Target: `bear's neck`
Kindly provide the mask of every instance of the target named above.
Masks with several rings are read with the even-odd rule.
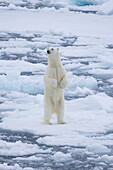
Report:
[[[48,66],[52,68],[62,66],[62,65],[61,61],[60,56],[56,58],[51,59],[53,58],[49,59],[51,58],[48,58]]]

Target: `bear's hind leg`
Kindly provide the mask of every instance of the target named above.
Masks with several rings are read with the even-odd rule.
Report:
[[[50,105],[46,104],[45,103],[44,110],[44,122],[43,120],[42,124],[50,124],[51,126],[52,122],[51,124],[50,121],[52,113],[52,109]]]
[[[57,123],[60,124],[66,124],[66,122],[64,122],[63,118],[64,120],[64,100],[61,99],[61,101],[60,99],[57,105],[57,112],[56,110],[57,114]]]

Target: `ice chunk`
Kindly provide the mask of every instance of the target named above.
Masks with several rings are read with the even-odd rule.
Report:
[[[40,76],[36,78],[35,77],[21,76],[17,73],[12,72],[14,73],[9,72],[7,76],[4,75],[0,76],[0,90],[12,91],[16,91],[21,92],[33,94],[43,93],[44,89],[44,86],[43,77],[40,77]]]
[[[113,163],[113,156],[110,156],[106,154],[104,155],[102,155],[102,156],[98,158],[98,160],[106,163]]]
[[[8,142],[1,140],[0,141],[0,155],[9,156],[20,156],[25,155],[32,154],[43,151],[40,149],[39,148],[37,145],[27,144],[28,143],[23,143],[20,141],[18,141],[14,143]]]
[[[57,129],[56,131],[58,135],[58,131],[59,129],[59,131],[62,130],[62,135],[59,134],[60,135],[52,136],[45,136],[47,137],[37,139],[37,142],[41,144],[45,144],[51,146],[51,145],[62,146],[68,145],[75,146],[84,146],[88,144],[90,140],[88,141],[86,137],[81,135],[78,133],[77,132],[73,133],[73,132],[69,134],[67,134],[64,132],[63,131],[62,127],[59,127],[58,130]],[[70,130],[66,127],[63,127],[67,129],[66,131]],[[74,127],[74,123],[72,126]],[[69,128],[71,128],[70,126]],[[64,139],[66,140],[63,140]]]
[[[97,80],[95,78],[87,76],[86,77],[82,76],[73,76],[72,73],[70,73],[68,74],[69,82],[69,87],[70,89],[74,89],[78,87],[83,88],[85,87],[91,89],[97,89],[98,88],[97,85]]]
[[[71,159],[71,154],[69,153],[65,154],[61,152],[56,152],[52,158],[57,162],[62,162],[67,161]]]
[[[16,9],[16,6],[14,4],[10,3],[8,7],[8,9],[12,10]]]
[[[32,170],[34,169],[30,167],[22,168],[17,164],[16,164],[13,166],[9,165],[6,163],[2,164],[0,164],[0,170]]]
[[[109,79],[107,81],[113,84],[113,78]]]
[[[41,157],[31,156],[29,157],[17,157],[13,159],[16,160],[27,160],[30,161],[28,160],[33,161],[41,161],[45,160]]]
[[[86,95],[90,95],[94,93],[89,89],[85,87],[82,88],[78,87],[77,86],[75,93],[75,95],[79,96]]]
[[[2,164],[0,164],[0,169],[3,170],[16,170],[14,169],[18,170],[22,170],[22,168],[17,164],[16,164],[13,166],[10,165],[10,166],[6,163]]]
[[[103,4],[101,5],[98,11],[99,14],[109,15],[113,14],[113,0],[108,0]]]
[[[72,89],[73,90],[67,90],[63,93],[67,96],[67,95],[72,96],[70,95],[74,96],[79,97],[84,97],[85,96],[94,94],[95,93],[91,90],[85,87],[82,88],[78,87],[77,86],[76,90]]]
[[[108,153],[112,150],[107,147],[103,145],[99,144],[92,144],[88,146],[87,147],[88,151],[98,154],[96,153]]]

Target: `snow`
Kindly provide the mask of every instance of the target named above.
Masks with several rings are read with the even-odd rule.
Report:
[[[77,35],[92,36],[107,36],[105,37],[112,35],[113,31],[112,27],[113,25],[113,19],[112,21],[113,16],[110,16],[108,19],[108,16],[100,16],[92,14],[88,15],[81,13],[77,13],[76,16],[74,12],[66,12],[68,11],[59,12],[56,10],[50,12],[49,10],[42,10],[38,12],[34,11],[35,12],[29,11],[8,11],[9,15],[7,15],[7,11],[3,10],[2,11],[0,16],[0,20],[4,21],[0,25],[1,30],[6,31],[41,31],[45,31],[45,27],[47,33],[49,30],[53,30],[59,32],[63,32],[68,34],[71,33],[72,35],[76,33]],[[46,18],[51,18],[51,20],[47,20]],[[24,17],[20,18],[21,14]],[[67,21],[66,23],[65,21],[65,17]],[[71,23],[77,23],[72,25]],[[35,24],[37,23],[42,23],[40,24]],[[57,26],[56,28],[56,24],[57,22]],[[97,26],[98,24],[98,28],[97,30]],[[8,24],[9,22],[10,24],[10,25]],[[90,24],[90,25],[88,24],[89,22]],[[57,18],[56,16],[57,14]],[[16,17],[16,21],[15,19]],[[38,21],[37,19],[38,17]]]

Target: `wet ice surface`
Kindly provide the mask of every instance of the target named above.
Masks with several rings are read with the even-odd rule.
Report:
[[[99,50],[98,45],[103,40],[96,38],[73,36],[69,36],[61,34],[49,32],[48,34],[43,32],[30,32],[16,33],[0,32],[0,82],[1,80],[0,89],[1,89],[0,96],[0,113],[1,111],[0,118],[1,125],[0,134],[0,164],[1,162],[0,168],[3,169],[13,168],[19,169],[28,167],[35,169],[70,169],[74,170],[75,168],[80,170],[83,169],[113,169],[113,143],[112,145],[113,135],[112,117],[113,109],[113,87],[112,83],[113,69],[111,61],[101,58],[101,54],[106,53],[112,53],[112,48],[107,44],[101,44]],[[43,77],[47,62],[46,48],[49,46],[55,46],[60,47],[62,61],[67,71],[70,84],[69,89],[65,90],[66,109],[69,114],[66,115],[66,121],[69,121],[69,125],[63,125],[58,127],[55,123],[56,118],[54,116],[52,120],[54,124],[52,130],[49,125],[46,132],[47,127],[40,125],[43,113],[43,91],[44,87],[43,82]],[[106,102],[108,102],[109,106],[104,106]],[[99,102],[103,100],[103,104]],[[90,41],[95,42],[97,43],[91,43]],[[72,106],[75,109],[72,111]],[[94,50],[98,49],[98,52]],[[62,135],[65,140],[62,139]]]

